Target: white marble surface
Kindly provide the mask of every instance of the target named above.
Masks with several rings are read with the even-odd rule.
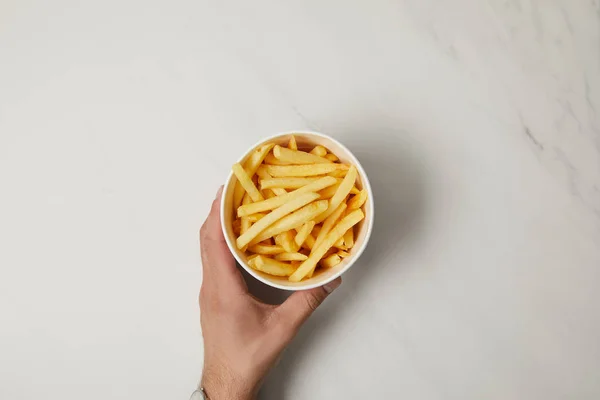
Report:
[[[369,174],[376,194],[377,220],[369,251],[345,277],[345,283],[310,320],[265,385],[261,399],[525,399],[600,399],[600,2],[596,0],[215,1],[189,0],[136,0],[78,1],[4,0],[0,8],[0,399],[187,399],[200,374],[202,354],[196,296],[201,278],[196,232],[232,161],[260,137],[289,129],[315,129],[334,135],[357,153]]]

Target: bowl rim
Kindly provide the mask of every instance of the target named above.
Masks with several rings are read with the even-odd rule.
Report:
[[[263,143],[282,137],[296,134],[301,135],[310,135],[320,137],[329,140],[333,142],[345,151],[358,170],[361,177],[363,188],[366,188],[369,198],[369,206],[370,218],[366,227],[367,231],[361,247],[359,248],[345,267],[332,275],[325,281],[290,287],[278,284],[267,279],[260,275],[244,262],[238,255],[233,243],[231,241],[225,226],[225,195],[227,192],[228,186],[232,180],[233,172],[229,171],[226,179],[220,204],[220,219],[222,231],[226,242],[229,249],[236,261],[254,278],[267,285],[281,290],[294,291],[307,290],[325,285],[336,279],[351,268],[363,253],[369,242],[375,217],[373,192],[367,175],[364,169],[354,154],[343,144],[334,138],[326,134],[320,132],[303,130],[292,130],[278,133],[261,139],[249,148],[236,162],[241,162],[254,150]]]

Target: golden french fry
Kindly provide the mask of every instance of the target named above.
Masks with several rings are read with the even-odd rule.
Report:
[[[252,224],[248,217],[242,217],[241,219],[241,223],[240,234],[244,233],[250,228]],[[247,191],[244,195],[243,199],[242,204],[247,204],[251,203],[251,200],[248,192]]]
[[[281,206],[282,205],[295,199],[304,193],[312,192],[316,192],[336,183],[335,178],[329,177],[323,177],[314,182],[296,190],[277,197],[260,202],[253,203],[239,207],[237,211],[238,216],[250,215],[259,212],[271,210]]]
[[[315,222],[313,221],[308,221],[299,229],[297,234],[295,237],[295,242],[297,246],[302,246],[304,243],[306,239],[310,234],[315,226]]]
[[[282,246],[287,253],[294,253],[300,248],[296,246],[293,233],[291,231],[287,231],[279,234],[275,236],[275,242],[280,246]]]
[[[341,203],[336,209],[330,216],[326,218],[322,225],[322,227],[316,239],[315,244],[316,249],[324,239],[325,237],[341,217],[346,209],[347,207],[346,203]]]
[[[270,143],[262,146],[253,152],[244,164],[244,169],[247,175],[252,178],[263,161],[267,155],[274,146],[274,144]],[[233,206],[235,211],[239,207],[242,201],[244,193],[244,190],[239,181],[237,181],[234,189],[233,200]]]
[[[296,165],[287,165],[283,166],[279,165],[265,165],[266,171],[274,177],[303,177],[324,175],[336,170],[347,170],[349,167],[345,164],[329,163],[327,164],[318,164]]]
[[[333,162],[335,162],[339,161],[339,158],[335,155],[332,153],[328,153],[323,157]]]
[[[294,272],[294,268],[288,263],[286,263],[269,258],[265,256],[260,255],[254,259],[253,268],[265,273],[272,275],[279,276],[289,276]]]
[[[344,235],[344,243],[346,247],[346,248],[350,249],[351,248],[354,246],[354,232],[353,228],[350,228]]]
[[[343,237],[339,239],[334,245],[336,247],[340,248],[345,247],[344,242],[344,241]]]
[[[331,199],[327,211],[323,213],[323,214],[316,218],[316,222],[319,223],[323,221],[336,210],[336,209],[344,200],[348,195],[356,180],[357,176],[357,171],[355,166],[351,166],[346,176],[338,188],[335,194]]]
[[[340,263],[341,261],[341,257],[337,254],[333,254],[329,256],[324,258],[320,261],[320,265],[324,268],[330,268]]]
[[[345,251],[341,250],[337,252],[337,256],[338,255],[343,258],[346,258],[350,256],[350,253],[349,253]]]
[[[285,251],[282,246],[276,245],[257,244],[255,245],[247,247],[249,251],[257,254],[268,255],[272,255],[279,254],[285,252]]]
[[[294,150],[298,150],[297,143],[294,135],[292,135],[289,142],[288,147],[289,149]]]
[[[360,190],[355,186],[354,185],[350,191],[350,194],[356,195],[360,193]]]
[[[348,211],[360,208],[366,202],[367,198],[367,192],[364,188],[360,193],[352,197],[348,202]]]
[[[289,230],[299,228],[306,222],[312,219],[327,209],[327,200],[320,200],[304,206],[300,209],[280,219],[260,232],[255,238],[251,239],[251,244],[257,243],[268,238]],[[255,225],[260,223],[269,217],[267,216],[260,220]]]
[[[327,149],[320,145],[316,145],[309,153],[320,157],[325,157],[327,154]]]
[[[260,180],[260,185],[261,189],[281,188],[288,189],[297,189],[317,181],[321,177],[289,177],[287,178],[276,178],[266,179]]]
[[[246,217],[251,223],[255,223],[256,222],[265,216],[267,215],[264,213],[256,213],[254,214],[249,215]],[[244,218],[243,216],[242,218]]]
[[[292,150],[276,145],[273,150],[273,155],[279,160],[286,163],[291,164],[309,164],[332,163],[331,161],[325,158],[309,153],[301,151],[296,150]]]
[[[292,212],[316,200],[320,196],[316,193],[310,191],[309,193],[305,193],[275,209],[264,217],[251,226],[249,230],[237,238],[236,243],[238,248],[241,249],[247,245],[264,230],[268,227]],[[265,237],[259,241],[266,239]]]
[[[276,158],[273,154],[274,153],[270,153],[265,157],[264,161],[265,165],[280,165],[278,166],[287,165],[291,165],[291,163],[282,161]]]
[[[244,190],[248,193],[253,202],[263,201],[264,199],[262,195],[256,187],[242,166],[238,163],[233,165],[232,169],[238,180],[238,181],[242,186]]]
[[[309,258],[305,255],[301,253],[295,252],[290,253],[286,252],[278,254],[274,257],[274,259],[280,261],[303,261]]]
[[[318,248],[314,248],[308,259],[303,262],[298,268],[288,279],[293,282],[298,282],[304,278],[307,274],[313,270],[319,261],[327,252],[339,238],[343,236],[345,232],[361,221],[364,217],[363,211],[359,209],[353,211],[336,224],[336,225],[327,235]]]

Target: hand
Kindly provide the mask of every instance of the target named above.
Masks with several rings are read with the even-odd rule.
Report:
[[[262,381],[281,353],[294,337],[302,324],[336,287],[340,286],[341,278],[336,279],[325,286],[305,291],[294,292],[284,303],[278,306],[262,303],[250,294],[223,237],[220,220],[220,208],[221,188],[217,194],[208,217],[200,231],[201,252],[203,269],[203,280],[200,292],[201,325],[204,341],[204,367],[202,385],[211,399],[220,400],[242,400],[255,398]]]

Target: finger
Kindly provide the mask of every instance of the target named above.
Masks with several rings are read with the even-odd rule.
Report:
[[[281,317],[289,319],[287,322],[292,325],[297,330],[306,320],[341,283],[342,281],[341,276],[336,279],[321,287],[310,289],[310,290],[294,292],[284,303],[279,306],[279,309]]]
[[[220,217],[220,206],[223,187],[221,186],[213,203],[209,214],[200,231],[200,236],[201,252],[203,271],[203,280],[210,280],[211,285],[225,286],[234,285],[239,287],[243,279],[235,266],[235,262],[233,257],[229,250],[222,232]]]

